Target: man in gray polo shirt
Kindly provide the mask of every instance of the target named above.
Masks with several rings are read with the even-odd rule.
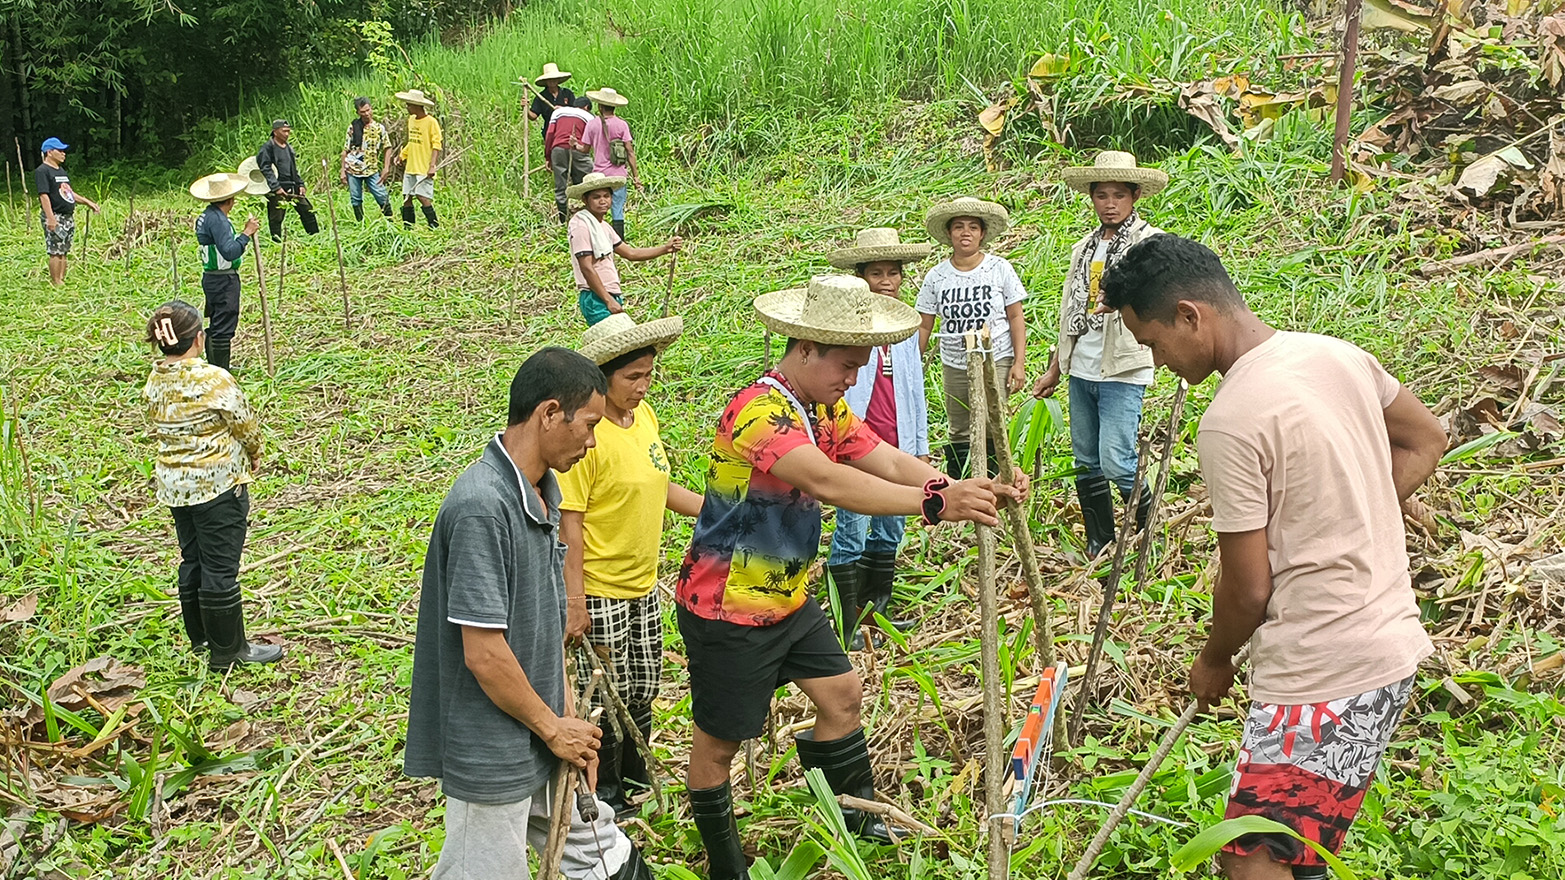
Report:
[[[440,778],[446,800],[445,839],[433,880],[511,880],[528,878],[527,845],[542,850],[551,820],[550,780],[561,759],[596,775],[599,729],[585,720],[569,717],[564,678],[565,548],[559,537],[560,493],[553,471],[567,471],[593,444],[593,428],[604,412],[605,380],[593,361],[564,348],[550,347],[533,354],[518,370],[510,386],[508,427],[488,444],[479,460],[459,476],[438,512],[426,557],[418,619],[405,762],[408,776]],[[574,809],[560,871],[572,880],[651,880],[651,873],[634,844],[613,824],[614,810],[600,801],[598,821],[587,823]]]

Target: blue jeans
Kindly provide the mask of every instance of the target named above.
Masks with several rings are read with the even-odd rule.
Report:
[[[611,220],[623,221],[625,216],[625,210],[627,198],[627,191],[628,187],[621,187],[612,191],[611,214]]]
[[[831,542],[828,565],[845,565],[856,561],[866,552],[896,555],[905,532],[906,517],[900,515],[884,516],[870,516],[839,508],[836,514],[836,525]]]
[[[349,174],[347,178],[347,183],[351,205],[355,207],[361,207],[363,203],[363,190],[367,185],[374,200],[384,209],[389,209],[389,201],[387,189],[381,182],[378,174],[365,176]]]
[[[1121,382],[1085,380],[1073,376],[1068,379],[1070,408],[1069,423],[1075,464],[1086,472],[1082,476],[1101,474],[1127,494],[1132,490],[1137,466],[1137,437],[1145,386]]]

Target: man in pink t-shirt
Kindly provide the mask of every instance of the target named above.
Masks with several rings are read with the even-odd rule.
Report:
[[[589,91],[584,94],[598,106],[598,118],[587,124],[582,137],[571,146],[580,152],[590,152],[593,157],[593,171],[608,176],[625,178],[639,189],[641,188],[631,132],[627,124],[617,113],[617,109],[628,105],[628,99],[616,92],[613,88],[605,88]],[[626,187],[622,185],[613,191],[611,207],[611,224],[623,240],[626,197]]]
[[[1251,312],[1215,253],[1195,241],[1158,233],[1131,247],[1101,280],[1103,299],[1156,360],[1193,386],[1217,371],[1223,376],[1196,434],[1202,470],[1210,495],[1221,561],[1208,640],[1191,667],[1190,689],[1203,706],[1224,698],[1237,675],[1233,658],[1247,642],[1251,649],[1251,700],[1226,816],[1263,815],[1334,852],[1339,851],[1411,694],[1418,664],[1433,651],[1411,585],[1400,505],[1431,475],[1446,447],[1445,432],[1430,411],[1363,349],[1331,337],[1275,330]],[[1243,835],[1223,849],[1223,871],[1236,880],[1326,877],[1320,854],[1288,835]]]

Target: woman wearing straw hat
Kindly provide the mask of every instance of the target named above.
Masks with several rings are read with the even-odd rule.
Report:
[[[574,149],[593,154],[593,171],[613,177],[620,177],[641,188],[632,135],[627,123],[616,112],[627,104],[629,100],[610,87],[585,92],[586,96],[595,103],[598,109],[598,119],[588,126],[580,142],[572,145]],[[613,193],[612,208],[612,225],[622,240],[625,236],[625,224],[626,188],[623,182]]]
[[[996,495],[1025,498],[1026,477],[1018,471],[1016,488],[981,480],[952,482],[927,463],[882,441],[841,400],[876,346],[893,344],[911,336],[920,325],[916,311],[892,297],[874,294],[862,278],[819,275],[807,287],[764,294],[753,303],[762,324],[789,341],[779,366],[736,394],[719,417],[707,472],[704,502],[678,579],[677,618],[687,651],[694,732],[687,779],[693,814],[709,859],[711,880],[732,880],[749,876],[732,808],[729,768],[742,740],[762,734],[776,688],[791,680],[815,703],[814,729],[795,736],[802,765],[821,769],[834,792],[874,798],[873,772],[860,716],[862,685],[823,611],[806,593],[809,571],[819,548],[822,502],[873,516],[923,515],[926,520],[996,522]],[[885,824],[875,815],[846,808],[847,828],[861,837],[883,843],[890,840]]]
[[[212,366],[230,369],[232,340],[239,320],[241,287],[239,267],[244,250],[259,229],[257,217],[249,216],[240,234],[236,236],[229,216],[238,193],[254,192],[246,175],[219,173],[201,178],[190,187],[191,196],[208,204],[195,222],[195,232],[202,269],[201,286],[205,299],[205,313],[209,323],[206,333],[206,359]]]
[[[827,563],[836,592],[840,630],[853,633],[850,645],[856,650],[864,647],[864,635],[857,625],[862,605],[900,629],[910,628],[912,622],[890,618],[896,558],[905,529],[905,516],[869,517],[839,508]],[[927,462],[930,456],[923,365],[915,334],[894,344],[876,346],[843,398],[847,404],[882,440]],[[907,263],[928,257],[932,245],[902,243],[895,228],[870,228],[859,231],[852,246],[831,252],[827,260],[834,268],[851,271],[865,280],[872,292],[899,299]]]
[[[622,312],[593,325],[584,333],[580,352],[598,364],[607,382],[604,417],[595,430],[596,445],[573,468],[558,476],[562,495],[560,533],[567,546],[565,577],[568,607],[566,635],[574,639],[582,636],[613,664],[615,685],[642,734],[650,743],[653,705],[660,688],[664,639],[656,585],[664,508],[692,518],[700,513],[702,497],[672,480],[656,414],[645,398],[652,382],[656,357],[682,333],[683,320],[676,316],[639,324]],[[614,736],[615,724],[603,723],[597,781],[598,796],[622,814],[631,810],[628,787],[648,788],[652,783],[645,757],[633,745]]]
[[[435,178],[443,148],[441,124],[427,111],[435,106],[435,102],[418,89],[395,93],[396,99],[403,101],[409,114],[406,127],[406,141],[399,154],[399,160],[403,166],[402,191],[404,198],[401,215],[405,228],[415,224],[413,205],[415,198],[430,229],[440,226],[433,204]]]
[[[942,377],[945,409],[949,427],[945,469],[955,477],[968,473],[970,410],[964,334],[988,328],[1002,400],[1024,387],[1026,337],[1022,306],[1027,293],[1012,265],[1005,258],[984,252],[984,245],[1002,235],[1010,224],[1007,210],[997,203],[970,197],[963,197],[934,205],[925,216],[925,229],[932,238],[953,248],[951,257],[938,264],[924,277],[915,305],[921,315],[920,346],[927,351],[937,316],[940,321]]]
[[[567,188],[568,199],[582,199],[586,209],[577,211],[567,223],[567,242],[572,258],[573,277],[578,287],[578,306],[588,325],[592,326],[614,314],[623,313],[623,299],[615,255],[634,261],[647,261],[679,250],[682,240],[676,235],[660,247],[631,247],[622,240],[616,228],[604,223],[615,187],[623,188],[625,179],[591,172],[580,183]]]
[[[1070,187],[1089,196],[1100,225],[1074,245],[1062,295],[1057,346],[1043,375],[1035,382],[1034,395],[1041,398],[1054,394],[1062,376],[1069,376],[1070,429],[1088,556],[1095,556],[1116,538],[1112,483],[1128,505],[1138,465],[1137,438],[1145,390],[1153,381],[1153,355],[1126,328],[1118,313],[1100,308],[1099,285],[1102,274],[1134,244],[1162,231],[1144,220],[1135,209],[1139,198],[1162,191],[1169,177],[1160,170],[1138,166],[1132,153],[1107,150],[1098,154],[1092,166],[1065,168],[1062,177]],[[1140,497],[1134,500],[1138,528],[1146,527],[1152,495],[1143,487]]]
[[[526,110],[528,120],[542,119],[546,162],[549,155],[547,144],[547,128],[555,109],[571,106],[576,97],[571,89],[564,87],[563,83],[571,78],[572,74],[559,69],[556,63],[548,62],[543,65],[542,73],[530,83],[525,79],[518,79],[519,84],[525,85],[532,98]]]
[[[165,356],[156,363],[142,394],[158,449],[154,470],[157,500],[171,508],[182,558],[178,571],[178,590],[184,627],[195,648],[207,648],[209,669],[223,673],[236,664],[273,663],[283,656],[281,647],[247,642],[238,579],[250,504],[248,488],[261,457],[261,432],[243,394],[227,371],[201,360],[201,318],[193,306],[178,300],[161,305],[148,320],[146,341],[156,344]]]

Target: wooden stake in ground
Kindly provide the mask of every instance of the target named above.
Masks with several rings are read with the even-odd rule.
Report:
[[[169,248],[171,263],[172,286],[175,300],[179,298],[180,288],[180,283],[177,260],[177,249],[175,233],[171,230],[169,238]]]
[[[90,210],[86,213],[83,237],[81,247],[81,255],[84,262],[89,256],[89,245],[91,226],[91,219],[95,211]]]
[[[11,167],[8,161],[4,163],[6,168],[7,190],[7,206],[9,210],[14,207],[14,199],[12,183]]]
[[[134,217],[134,191],[128,195],[128,211],[123,233],[125,239],[123,253],[124,269],[128,276],[130,270],[130,256]]]
[[[672,288],[675,276],[679,256],[676,251],[671,257],[668,275],[660,318],[661,317],[665,318],[669,316],[671,308],[671,300]]]
[[[763,370],[770,370],[772,366],[771,332],[770,329],[765,329],[763,333]]]
[[[568,762],[561,761],[552,779],[550,794],[552,798],[550,824],[544,849],[540,854],[539,880],[556,880],[560,875],[560,866],[571,820],[571,796],[575,786],[573,782],[578,768]],[[602,679],[601,673],[593,671],[586,687],[577,700],[575,718],[587,718],[592,699]],[[567,698],[574,696],[573,660],[567,658]]]
[[[341,245],[337,224],[335,219],[334,200],[331,186],[328,180],[325,186],[328,205],[328,214],[334,241],[341,288],[344,316],[345,333],[351,333],[351,310]],[[328,171],[327,160],[322,158],[323,173]]]
[[[530,203],[530,180],[532,168],[530,157],[531,124],[527,114],[528,110],[524,103],[523,110],[523,127],[524,159],[523,190],[524,202]]]
[[[256,268],[259,302],[262,316],[263,342],[268,375],[275,376],[275,367],[272,340],[267,303],[264,286],[264,275],[261,256],[261,249],[258,236],[252,247]]]
[[[991,527],[979,523],[977,529],[979,589],[981,620],[981,662],[984,712],[983,721],[986,760],[985,773],[984,826],[988,834],[987,860],[989,880],[1004,880],[1008,874],[1010,845],[1014,832],[1014,821],[1000,816],[1004,811],[1004,786],[1010,759],[1004,750],[1004,685],[999,666],[999,607],[995,554],[995,538]],[[991,355],[982,349],[977,335],[969,332],[966,337],[971,423],[971,445],[975,453],[970,459],[973,477],[982,479],[987,476],[988,395],[984,392],[985,362]]]
[[[276,294],[277,301],[280,306],[283,294],[286,269],[287,253],[287,229],[286,214],[281,228],[280,238],[279,275]]]
[[[1354,98],[1354,81],[1359,40],[1362,0],[1347,0],[1345,12],[1345,30],[1343,41],[1336,106],[1334,140],[1330,179],[1335,184],[1344,178],[1346,167],[1346,149],[1350,131],[1350,116]]]

